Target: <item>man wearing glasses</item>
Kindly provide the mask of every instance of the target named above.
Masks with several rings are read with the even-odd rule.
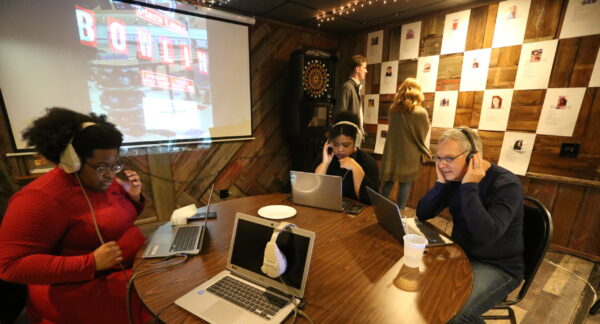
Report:
[[[483,159],[481,141],[477,133],[467,127],[446,130],[439,139],[437,154],[433,158],[436,163],[437,181],[435,185],[419,202],[417,208],[417,217],[421,220],[427,220],[439,214],[447,206],[453,219],[452,239],[465,251],[471,264],[473,275],[473,287],[470,296],[463,308],[449,323],[483,323],[482,314],[503,300],[514,289],[519,285],[524,272],[522,225],[524,196],[519,179],[510,171]]]

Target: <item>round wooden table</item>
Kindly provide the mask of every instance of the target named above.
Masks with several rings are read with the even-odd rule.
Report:
[[[359,216],[296,205],[290,202],[287,194],[271,194],[223,201],[211,205],[211,211],[217,211],[217,219],[208,220],[209,237],[201,254],[190,258],[186,263],[168,270],[137,277],[134,282],[138,294],[148,309],[166,323],[202,323],[203,321],[172,302],[225,268],[234,220],[237,212],[257,216],[258,209],[264,206],[278,204],[290,205],[297,210],[297,214],[288,220],[301,228],[314,231],[316,236],[305,294],[306,304],[304,311],[317,323],[445,323],[462,308],[471,290],[472,276],[470,265],[463,251],[456,245],[427,248],[420,271],[403,266],[403,245],[377,223],[372,207],[367,207]],[[139,251],[134,273],[139,273],[163,265],[141,260]]]

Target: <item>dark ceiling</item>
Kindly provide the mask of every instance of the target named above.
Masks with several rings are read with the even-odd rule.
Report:
[[[311,29],[316,29],[335,34],[341,34],[352,33],[373,28],[393,22],[400,21],[437,11],[479,2],[486,3],[490,1],[472,0],[373,0],[369,6],[369,1],[359,0],[230,0],[216,7],[242,14],[267,18]],[[335,15],[334,21],[324,22],[319,26],[316,16],[326,11],[330,13],[334,9],[338,10],[342,6],[348,5],[350,3],[360,3],[354,10],[342,15]],[[365,7],[360,7],[361,2]]]

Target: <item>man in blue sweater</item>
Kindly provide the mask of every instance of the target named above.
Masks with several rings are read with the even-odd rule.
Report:
[[[437,181],[435,185],[419,202],[417,208],[417,217],[421,220],[427,220],[439,214],[447,206],[453,218],[452,239],[464,250],[471,264],[473,275],[473,286],[470,296],[463,308],[449,323],[484,323],[481,315],[504,299],[521,282],[524,270],[522,225],[523,215],[523,191],[518,177],[508,170],[483,159],[481,141],[477,133],[467,127],[446,130],[439,139],[437,155],[432,158],[436,161]]]

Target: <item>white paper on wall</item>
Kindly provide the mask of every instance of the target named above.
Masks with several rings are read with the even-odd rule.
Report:
[[[556,51],[558,40],[549,40],[547,41],[523,44],[522,47],[514,88],[517,90],[538,89],[547,89]]]
[[[442,41],[441,54],[448,54],[464,52],[468,28],[470,16],[470,10],[466,10],[457,12],[446,15],[445,20],[443,37]]]
[[[399,55],[399,60],[413,59],[418,58],[420,41],[421,21],[420,21],[409,24],[402,25],[401,32],[400,46]]]
[[[387,137],[388,129],[388,124],[378,124],[377,129],[377,136],[374,151],[374,153],[379,154],[383,154],[383,151],[385,146],[385,142]]]
[[[513,89],[494,89],[494,90],[485,90],[481,110],[480,119],[478,128],[481,130],[500,131],[506,131],[509,117],[513,93]]]
[[[364,109],[364,124],[378,124],[379,104],[379,94],[374,94],[372,95],[364,95],[364,101],[363,105]]]
[[[464,53],[463,62],[460,85],[460,91],[480,91],[486,89],[487,78],[491,52],[491,48],[469,51]]]
[[[439,61],[439,55],[435,55],[433,56],[421,57],[418,59],[417,74],[417,81],[421,84],[422,92],[435,92],[436,88],[438,71]]]
[[[382,59],[383,35],[384,35],[383,30],[369,33],[367,37],[367,64],[373,64],[380,63]]]
[[[398,61],[390,61],[381,63],[380,85],[380,89],[379,94],[395,94],[397,90]]]
[[[530,0],[511,0],[500,2],[499,4],[492,47],[496,48],[501,47],[517,45],[523,43],[526,26],[530,8]]]
[[[543,106],[536,133],[545,135],[566,136],[572,136],[582,103],[586,88],[552,88],[547,90]]]
[[[576,37],[589,35],[600,34],[600,3],[596,0],[570,0],[567,8],[562,26],[560,37],[561,39],[566,38]]]
[[[534,145],[536,136],[537,134],[529,133],[505,132],[498,164],[503,167],[518,175],[526,175]]]
[[[589,87],[600,87],[600,48],[599,48],[591,77],[589,85]]]
[[[454,127],[454,121],[456,112],[456,108],[458,95],[458,91],[439,91],[435,93],[434,106],[432,120],[432,126],[435,127],[450,128]]]

